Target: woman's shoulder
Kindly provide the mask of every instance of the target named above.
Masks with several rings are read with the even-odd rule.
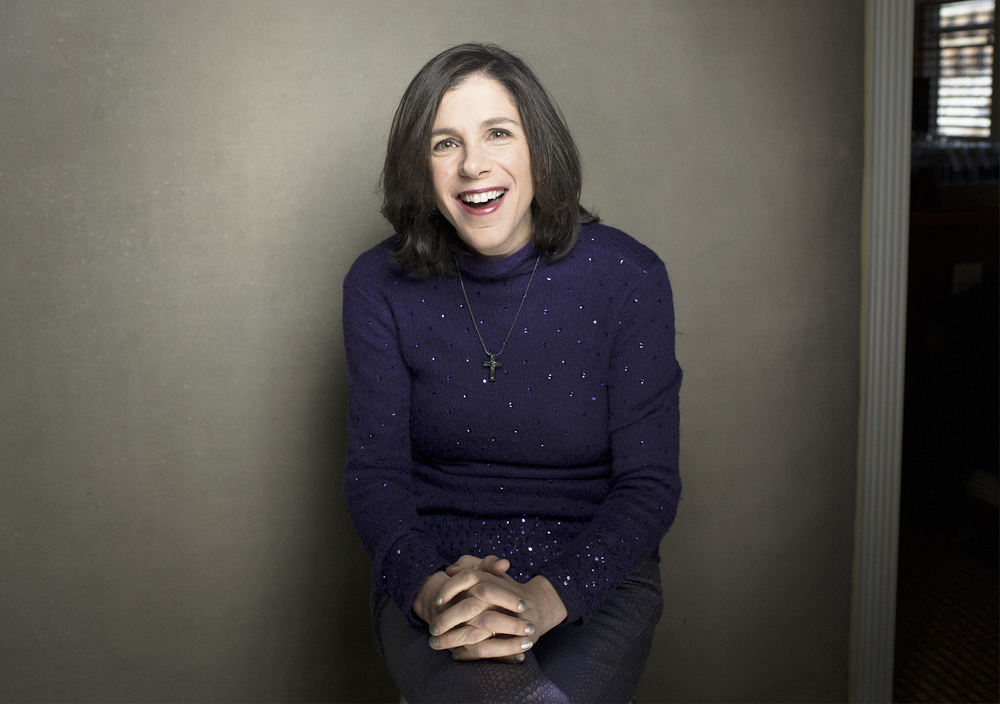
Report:
[[[631,276],[637,273],[646,273],[654,269],[664,269],[664,264],[658,255],[651,249],[623,231],[601,223],[589,223],[581,226],[578,242],[569,256],[582,257],[586,262],[594,261],[613,268],[619,268],[625,276]]]
[[[398,235],[393,235],[359,255],[352,264],[345,278],[345,286],[354,283],[368,286],[384,281],[405,277],[406,273],[392,257],[392,254],[398,250],[400,242]]]

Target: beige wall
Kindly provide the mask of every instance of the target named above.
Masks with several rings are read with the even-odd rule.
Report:
[[[641,701],[845,699],[857,444],[864,16],[862,0],[762,0],[423,2],[122,2],[7,0],[0,7],[0,700],[142,701],[386,700],[397,696],[369,642],[367,561],[350,527],[339,486],[345,443],[345,369],[340,327],[340,284],[352,258],[388,233],[373,193],[389,119],[404,85],[425,60],[448,45],[471,39],[499,42],[526,57],[563,108],[584,157],[587,205],[655,249],[667,263],[675,288],[682,367],[682,467],[686,486],[677,523],[662,545],[666,610],[638,696]]]

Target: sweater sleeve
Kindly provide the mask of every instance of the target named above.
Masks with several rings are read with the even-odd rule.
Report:
[[[348,446],[344,476],[345,495],[354,527],[372,561],[374,584],[390,595],[414,628],[426,626],[412,611],[412,604],[426,577],[450,563],[433,548],[434,543],[423,529],[412,498],[412,460],[409,422],[410,384],[409,372],[401,353],[392,311],[379,290],[380,284],[369,279],[357,263],[344,281],[343,322],[349,381]]]
[[[679,391],[682,376],[674,351],[675,330],[671,290],[664,265],[658,260],[652,265],[637,269],[632,287],[620,306],[608,377],[609,426],[612,457],[610,490],[590,523],[561,554],[550,560],[541,572],[558,591],[572,617],[579,613],[579,621],[585,623],[604,601],[610,591],[655,550],[674,519],[680,497],[681,483],[678,471]]]

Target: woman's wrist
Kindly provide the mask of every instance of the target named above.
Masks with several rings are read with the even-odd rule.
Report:
[[[439,590],[441,585],[448,579],[448,575],[443,571],[437,571],[429,576],[423,584],[412,604],[412,609],[418,618],[429,624],[435,614],[435,606],[434,599]]]
[[[536,627],[541,626],[541,632],[546,632],[559,625],[566,619],[568,612],[557,591],[545,576],[537,575],[526,584],[536,593],[539,609],[544,616],[546,622],[542,624],[536,624]]]

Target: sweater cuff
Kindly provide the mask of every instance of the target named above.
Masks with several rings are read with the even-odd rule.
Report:
[[[580,625],[582,621],[582,615],[578,607],[565,596],[558,586],[553,585],[563,604],[567,612],[567,615],[564,623]]]
[[[406,541],[410,543],[410,549],[402,548],[392,550],[391,557],[387,556],[382,565],[382,569],[372,573],[375,584],[382,590],[389,594],[411,627],[418,630],[424,630],[428,625],[413,612],[412,606],[421,588],[428,577],[438,571],[443,571],[451,562],[429,549],[415,550],[412,541]]]
[[[423,584],[430,576],[438,571],[443,571],[449,563],[443,561],[439,566],[432,570],[417,581],[416,585],[407,594],[402,597],[403,601],[399,605],[402,613],[407,622],[414,630],[425,631],[429,625],[418,616],[413,609],[413,604]]]
[[[565,575],[559,578],[553,573],[540,572],[539,574],[545,577],[554,588],[567,611],[567,615],[564,623],[570,623],[578,625],[582,625],[586,620],[580,608],[578,597],[570,586],[570,575]]]

